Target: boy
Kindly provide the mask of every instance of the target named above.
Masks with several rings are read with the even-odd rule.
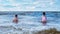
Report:
[[[13,22],[18,23],[18,15],[15,15],[15,19],[14,17]]]

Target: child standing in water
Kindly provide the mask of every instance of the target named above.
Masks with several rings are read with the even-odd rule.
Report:
[[[13,22],[18,23],[18,15],[15,15],[15,19],[14,17]]]
[[[44,13],[43,11],[42,20],[43,25],[46,25],[47,19],[45,15],[45,11]]]

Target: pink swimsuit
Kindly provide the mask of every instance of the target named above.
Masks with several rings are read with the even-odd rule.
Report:
[[[46,17],[44,16],[42,16],[42,21],[46,21]]]

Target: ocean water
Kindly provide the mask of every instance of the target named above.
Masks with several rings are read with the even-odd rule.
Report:
[[[13,12],[7,13],[9,12],[5,13],[7,12],[3,13],[4,12],[0,13],[1,14],[0,17],[0,34],[33,34],[35,32],[47,29],[52,28],[56,28],[59,32],[60,30],[60,15],[59,17],[60,13],[58,12],[46,12],[47,22],[45,26],[43,26],[43,23],[42,25],[41,20],[42,12],[24,12],[26,13],[22,12]],[[18,18],[19,22],[17,24],[13,22],[12,22],[15,14],[18,14]],[[2,16],[2,14],[3,14],[3,15]],[[4,14],[5,14],[5,15],[4,16]]]

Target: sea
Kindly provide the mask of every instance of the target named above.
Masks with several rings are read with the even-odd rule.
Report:
[[[60,30],[60,12],[48,12],[48,11],[44,13],[46,13],[47,21],[46,25],[43,25],[41,22],[41,17],[43,12],[41,11],[31,11],[33,12],[29,11],[24,12],[20,11],[22,12],[17,11],[13,11],[9,12],[11,11],[5,11],[7,12],[3,11],[5,12],[1,11],[0,14],[0,34],[33,34],[35,32],[44,30],[52,28],[56,28],[59,32]],[[19,23],[18,21],[18,23],[14,23],[13,20],[16,13],[18,16]]]

